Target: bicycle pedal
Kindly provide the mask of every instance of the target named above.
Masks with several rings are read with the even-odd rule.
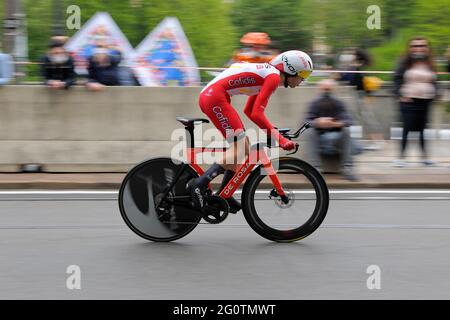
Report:
[[[241,210],[242,208],[241,204],[234,198],[232,196],[231,198],[227,198],[225,199],[228,204],[229,208],[229,213],[235,214]]]

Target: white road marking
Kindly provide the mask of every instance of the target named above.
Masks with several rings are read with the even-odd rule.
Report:
[[[397,224],[323,224],[318,228],[331,229],[409,229],[413,230],[420,229],[428,230],[439,229],[450,229],[450,225],[419,225]],[[127,230],[125,223],[122,225],[117,225],[8,225],[0,226],[0,230],[44,230],[67,229],[122,229]],[[246,224],[211,224],[203,223],[198,226],[204,228],[251,228]],[[271,227],[278,228],[298,227],[297,225],[287,224],[271,224]]]
[[[450,190],[444,189],[396,189],[387,189],[383,190],[377,189],[348,189],[344,190],[330,190],[329,193],[332,194],[392,194],[450,194]],[[118,190],[10,190],[6,191],[0,191],[0,195],[69,195],[84,195],[89,194],[96,195],[114,195],[118,194]],[[296,190],[295,193],[314,193],[314,190]],[[255,193],[265,193],[266,191],[259,190]],[[238,194],[242,193],[242,190],[238,190],[234,193]]]
[[[356,189],[340,190],[329,190],[330,201],[358,200],[362,201],[367,200],[437,200],[450,200],[450,190],[446,189],[411,189],[394,189],[390,190],[370,189]],[[0,192],[0,201],[117,201],[118,195],[118,190],[6,190]],[[315,195],[315,190],[293,190],[292,193],[299,195]],[[263,199],[259,196],[257,200],[271,200],[266,197],[268,194],[268,190],[257,190],[256,195],[263,195]],[[237,199],[241,199],[242,190],[237,190],[235,193]],[[308,199],[315,200],[315,197]],[[309,200],[304,197],[302,200]]]

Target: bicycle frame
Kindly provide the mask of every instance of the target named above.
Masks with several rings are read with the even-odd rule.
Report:
[[[259,143],[258,144],[251,146],[248,154],[246,157],[244,162],[235,173],[228,183],[220,193],[219,195],[224,198],[230,198],[257,164],[261,163],[269,176],[277,192],[280,196],[284,196],[285,194],[278,177],[273,167],[270,159],[264,150],[263,145]],[[206,152],[225,152],[227,148],[212,148],[202,147],[198,148],[188,145],[186,150],[187,158],[187,162],[200,176],[204,173],[203,169],[197,164],[196,159],[197,154],[200,154]],[[252,162],[255,158],[257,160]]]
[[[224,198],[230,198],[245,179],[251,172],[258,163],[261,163],[267,174],[270,178],[274,186],[277,193],[283,200],[286,196],[280,181],[272,165],[272,163],[266,152],[264,151],[264,147],[272,147],[272,142],[269,135],[268,137],[267,144],[259,143],[250,147],[249,153],[243,163],[236,172],[219,195]],[[200,176],[204,173],[203,169],[196,163],[196,158],[197,154],[207,152],[225,152],[228,148],[211,148],[205,147],[195,148],[194,130],[194,124],[192,123],[185,126],[187,142],[186,150],[187,158],[187,162],[183,164],[180,170],[175,178],[167,188],[163,195],[162,199],[166,198],[169,192],[173,187],[188,165],[191,166]],[[286,137],[291,138],[296,138],[307,129],[311,126],[309,122],[304,122],[306,123],[293,133],[289,133],[290,129],[282,129],[278,130]],[[297,152],[298,148],[298,144],[297,143],[295,151],[290,154]],[[257,160],[253,162],[249,162],[254,159]],[[155,207],[159,207],[158,203]]]

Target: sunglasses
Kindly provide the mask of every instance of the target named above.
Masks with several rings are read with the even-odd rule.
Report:
[[[420,48],[427,47],[427,45],[421,44],[419,45],[410,45],[410,48]]]
[[[298,78],[299,77],[303,79],[303,80],[307,78],[311,73],[312,72],[304,70],[297,73]]]

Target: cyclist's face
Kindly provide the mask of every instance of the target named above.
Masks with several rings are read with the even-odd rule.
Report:
[[[290,88],[294,88],[300,85],[300,84],[303,80],[303,78],[299,77],[289,77],[287,81]]]

